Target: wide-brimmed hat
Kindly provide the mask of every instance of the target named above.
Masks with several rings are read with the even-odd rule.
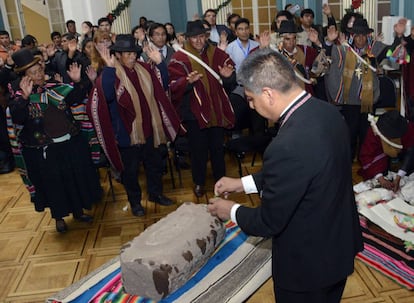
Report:
[[[12,58],[15,64],[14,72],[18,73],[24,71],[38,63],[42,58],[40,57],[42,56],[35,56],[30,49],[24,48],[20,50],[19,50],[12,54]]]
[[[141,48],[135,44],[135,40],[133,36],[130,34],[118,34],[117,36],[116,34],[116,39],[115,43],[111,46],[108,48],[112,51],[117,52],[135,52],[139,53],[141,52]]]
[[[400,138],[405,134],[408,128],[408,123],[406,119],[400,115],[399,111],[393,110],[380,115],[376,124],[380,132],[386,137],[391,139]]]
[[[280,25],[279,31],[278,29],[279,34],[292,33],[297,33],[297,28],[293,20],[283,20]]]
[[[200,20],[196,20],[194,21],[188,21],[187,23],[185,35],[187,37],[198,36],[196,35],[204,34],[206,31],[205,27],[203,26],[203,22]]]
[[[349,29],[349,32],[354,34],[358,34],[367,35],[373,32],[374,30],[371,28],[369,28],[368,23],[366,19],[361,19],[357,18],[354,22],[352,28]]]

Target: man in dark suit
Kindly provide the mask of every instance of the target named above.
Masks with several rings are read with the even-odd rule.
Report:
[[[280,129],[264,153],[262,171],[239,179],[223,177],[215,185],[215,193],[226,197],[232,192],[260,193],[262,205],[256,208],[249,208],[219,197],[210,199],[208,208],[211,213],[224,220],[231,219],[238,224],[243,231],[250,235],[266,237],[272,237],[273,269],[274,291],[278,303],[312,302],[317,303],[339,302],[348,276],[353,272],[355,255],[362,249],[362,239],[352,185],[352,175],[349,160],[350,153],[347,127],[338,110],[331,105],[314,98],[299,87],[290,64],[279,54],[271,50],[263,49],[252,53],[242,64],[237,76],[245,90],[250,106],[266,118],[280,123]]]

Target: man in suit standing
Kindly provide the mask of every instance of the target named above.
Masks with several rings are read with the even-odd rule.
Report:
[[[355,255],[362,249],[362,241],[352,185],[352,175],[349,163],[350,149],[342,140],[348,141],[347,127],[338,110],[333,106],[315,98],[301,89],[297,82],[291,66],[281,55],[268,49],[261,49],[248,56],[242,64],[237,76],[244,87],[250,106],[267,119],[280,122],[280,129],[264,153],[262,171],[239,179],[223,177],[215,185],[215,194],[226,197],[232,192],[260,193],[261,206],[253,209],[219,197],[210,199],[208,208],[211,213],[224,220],[230,219],[238,224],[243,231],[253,236],[272,237],[273,269],[274,291],[278,303],[312,302],[317,303],[340,302],[347,278],[353,272]]]

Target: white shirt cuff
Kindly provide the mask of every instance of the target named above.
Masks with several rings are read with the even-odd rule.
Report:
[[[231,209],[230,218],[231,216],[231,221],[233,221],[236,225],[237,223],[236,216],[236,212],[237,210],[240,206],[240,204],[234,204]]]
[[[400,169],[397,174],[398,175],[401,177],[402,177],[406,176],[406,172]]]
[[[258,193],[258,191],[256,185],[252,176],[253,175],[249,175],[241,178],[243,188],[246,194]]]
[[[382,173],[378,173],[380,174],[375,175],[374,179],[376,180],[382,176],[384,175]]]

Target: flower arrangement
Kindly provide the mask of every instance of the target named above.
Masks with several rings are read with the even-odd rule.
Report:
[[[119,17],[122,12],[123,11],[127,8],[129,7],[131,0],[125,0],[122,2],[118,3],[118,5],[109,13],[108,13],[107,17],[111,23],[118,17]]]
[[[346,13],[352,13],[359,8],[360,8],[361,4],[365,3],[364,2],[363,0],[352,0],[352,2],[350,8],[346,9],[345,8]]]

